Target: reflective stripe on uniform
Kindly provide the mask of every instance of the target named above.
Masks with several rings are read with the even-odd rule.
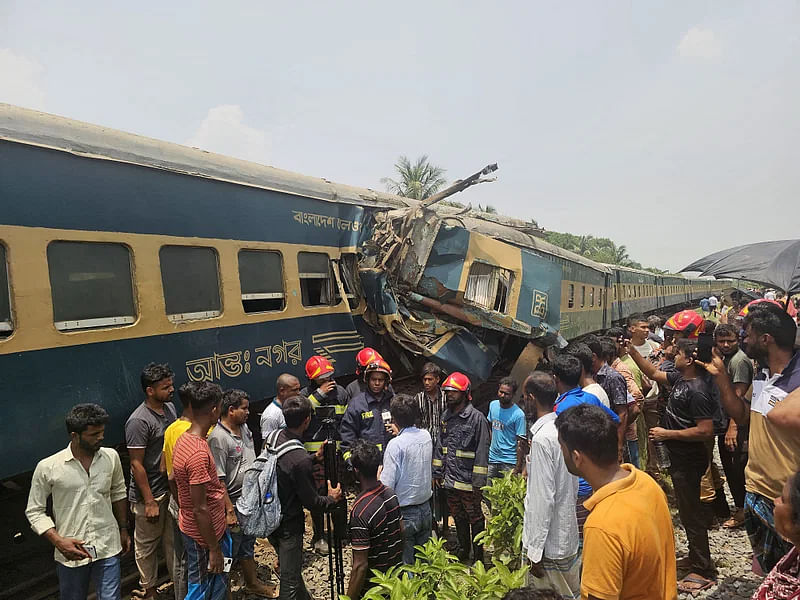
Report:
[[[443,464],[441,460],[437,459],[433,459],[432,464],[434,465],[432,466],[436,466],[440,467],[444,465]]]
[[[310,394],[309,397],[308,397],[311,403],[313,408],[320,406],[320,403],[313,394]]]
[[[315,452],[319,450],[322,446],[324,442],[318,441],[313,441],[309,442],[304,442],[304,447],[307,451],[311,452]],[[337,450],[339,450],[341,443],[340,441],[335,441]]]
[[[454,489],[465,491],[472,491],[473,489],[472,485],[456,481],[455,483],[454,481]]]
[[[445,455],[448,453],[448,448],[446,447],[442,447],[442,454]]]
[[[343,460],[347,461],[348,460],[349,460],[352,454],[352,452],[348,451],[344,453],[343,454]]]
[[[377,448],[381,451],[382,451],[383,445],[379,443],[380,444],[376,444]]]
[[[463,458],[469,458],[474,459],[475,457],[475,452],[458,450],[456,452],[456,457]]]
[[[484,475],[488,475],[488,467],[486,467],[474,466],[473,471],[474,474]]]
[[[333,406],[335,406],[335,414],[340,415],[341,415],[345,414],[347,406],[345,405],[340,405],[338,404]]]

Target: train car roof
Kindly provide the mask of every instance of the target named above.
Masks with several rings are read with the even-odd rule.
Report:
[[[54,149],[92,158],[116,161],[266,189],[328,201],[384,208],[397,208],[409,205],[405,198],[384,192],[335,183],[322,178],[317,178],[177,144],[154,139],[25,108],[0,103],[0,139]]]
[[[618,270],[636,273],[644,275],[653,276],[661,276],[662,274],[655,273],[646,270],[618,265],[606,263],[601,263],[605,266],[611,270]],[[671,274],[663,274],[664,275],[673,275]]]

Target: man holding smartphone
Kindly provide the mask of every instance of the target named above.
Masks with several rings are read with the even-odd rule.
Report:
[[[686,532],[689,548],[688,557],[678,562],[678,569],[689,570],[688,574],[678,582],[678,590],[683,593],[695,593],[710,588],[716,579],[716,566],[711,558],[708,537],[708,513],[704,511],[700,499],[700,483],[709,463],[709,457],[705,442],[714,438],[713,419],[717,411],[718,404],[713,396],[710,379],[705,370],[696,363],[697,341],[686,338],[677,340],[677,353],[675,357],[675,371],[668,372],[660,371],[639,353],[628,341],[624,341],[632,358],[647,377],[660,384],[671,388],[665,412],[660,426],[649,429],[649,437],[652,442],[664,442],[669,452],[671,464],[669,471],[673,483],[680,519]]]
[[[67,448],[39,462],[33,475],[26,513],[33,530],[54,545],[61,600],[87,600],[90,581],[94,581],[97,600],[119,600],[121,595],[120,584],[120,553],[129,551],[131,544],[127,529],[127,507],[125,481],[119,456],[115,450],[101,447],[104,437],[104,428],[110,416],[97,404],[78,404],[67,413],[66,424],[71,440]],[[53,519],[46,512],[47,500],[52,495]]]

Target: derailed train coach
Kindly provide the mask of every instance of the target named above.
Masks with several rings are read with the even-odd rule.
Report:
[[[7,441],[0,463],[0,479],[30,471],[39,459],[64,447],[64,414],[77,402],[97,402],[110,412],[106,444],[121,445],[124,421],[143,397],[138,374],[148,361],[169,362],[176,374],[176,387],[187,381],[211,381],[246,390],[256,404],[273,395],[277,375],[287,371],[303,379],[303,364],[312,354],[322,354],[335,362],[338,377],[354,374],[354,353],[369,344],[390,354],[400,370],[422,356],[483,381],[500,365],[506,367],[531,348],[540,348],[601,329],[631,313],[632,303],[618,301],[616,314],[611,301],[617,271],[546,243],[528,223],[502,217],[423,204],[381,192],[348,186],[7,105],[0,105],[0,364],[1,434]],[[645,313],[688,302],[699,292],[725,283],[703,281],[685,285],[664,301],[658,293],[635,307]]]

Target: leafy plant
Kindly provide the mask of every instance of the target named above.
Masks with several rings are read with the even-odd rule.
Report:
[[[425,199],[439,191],[446,185],[445,169],[434,165],[429,162],[427,155],[421,155],[413,163],[405,156],[400,156],[395,166],[399,178],[396,180],[388,177],[380,179],[389,192],[405,197],[421,200]]]
[[[493,479],[490,485],[483,488],[484,496],[489,502],[492,508],[492,513],[485,530],[476,536],[476,541],[492,547],[494,555],[499,556],[502,560],[507,559],[511,565],[516,566],[520,564],[522,549],[522,539],[525,495],[526,495],[526,479],[507,471],[502,478]]]
[[[363,595],[363,600],[431,600],[435,599],[456,600],[499,600],[511,589],[522,587],[525,583],[526,568],[511,570],[505,562],[495,558],[488,571],[480,561],[470,567],[462,564],[457,558],[444,549],[444,539],[432,539],[423,546],[418,546],[414,565],[403,565],[391,568],[385,573],[374,571],[370,582],[374,585]],[[346,596],[339,597],[348,600]]]

